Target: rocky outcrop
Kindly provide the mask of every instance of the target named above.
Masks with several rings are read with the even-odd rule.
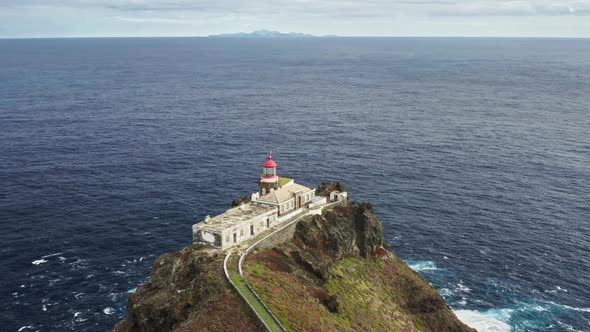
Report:
[[[336,207],[330,212],[323,215],[315,215],[310,220],[298,223],[294,237],[294,240],[304,245],[304,248],[324,253],[335,259],[340,259],[350,256],[355,256],[368,257],[369,254],[383,247],[383,229],[382,225],[373,212],[372,204],[365,203],[349,205],[344,207]]]
[[[155,262],[152,273],[148,282],[139,288],[136,293],[130,294],[128,302],[128,317],[116,325],[114,332],[134,331],[213,331],[228,330],[226,326],[240,326],[240,330],[251,331],[259,330],[251,313],[241,300],[231,289],[223,274],[222,266],[223,254],[218,251],[199,246],[190,246],[177,253],[161,255]]]
[[[324,196],[328,197],[331,192],[336,190],[341,191],[346,191],[345,185],[344,184],[340,182],[336,182],[324,181],[316,188],[316,196]]]
[[[251,201],[251,196],[247,195],[248,196],[243,196],[239,198],[235,199],[231,202],[231,206],[234,207],[235,207],[239,206],[243,204],[250,203]]]
[[[320,216],[314,216],[300,221],[294,234],[293,240],[273,248],[259,251],[248,258],[245,269],[248,281],[265,301],[284,326],[293,331],[347,330],[400,331],[474,331],[458,320],[434,287],[412,270],[393,253],[384,248],[382,225],[373,212],[372,205],[364,203],[336,207]]]
[[[258,250],[249,256],[244,266],[247,280],[288,330],[299,331],[346,331],[353,330],[394,331],[472,331],[457,319],[434,288],[410,268],[393,253],[384,248],[383,228],[369,203],[332,207],[320,215],[307,217],[298,223],[291,240],[271,248]],[[197,246],[190,246],[177,253],[163,255],[156,260],[149,281],[129,297],[127,318],[115,326],[116,332],[145,331],[260,331],[250,310],[235,293],[224,277],[222,266],[224,253],[218,250]],[[326,183],[322,190],[334,190],[335,185]]]

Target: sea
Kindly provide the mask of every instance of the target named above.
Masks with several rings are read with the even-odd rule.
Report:
[[[387,245],[436,287],[459,318],[481,331],[590,331],[590,39],[448,38],[314,38],[286,39],[144,38],[73,39],[0,39],[0,331],[108,331],[126,315],[127,296],[148,280],[155,257],[191,245],[191,225],[226,210],[233,199],[256,191],[266,153],[271,149],[280,174],[312,187],[324,180],[344,181],[354,201],[370,201],[384,226]]]

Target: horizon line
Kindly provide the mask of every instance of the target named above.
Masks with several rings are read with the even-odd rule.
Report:
[[[315,35],[296,37],[241,37],[223,36],[223,34],[215,34],[213,35],[201,35],[187,36],[181,35],[159,36],[148,35],[142,36],[64,36],[26,37],[0,37],[1,40],[54,39],[131,39],[135,38],[139,39],[160,38],[199,38],[222,39],[242,39],[251,40],[266,39],[299,40],[304,39],[354,38],[459,38],[498,39],[590,39],[590,37],[575,36],[467,36],[455,35],[451,36],[423,35],[415,35],[417,36],[407,35],[373,36],[369,35],[358,36],[342,35]]]

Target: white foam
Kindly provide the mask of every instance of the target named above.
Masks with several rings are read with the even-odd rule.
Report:
[[[19,328],[18,332],[22,331],[26,329],[33,329],[35,328],[31,325],[26,325],[28,326],[24,326],[20,328]]]
[[[579,332],[583,332],[585,331],[575,329],[574,327],[568,324],[564,323],[560,321],[557,321],[558,325],[561,327],[566,328],[564,329],[568,331]]]
[[[43,258],[47,258],[60,255],[64,253],[62,252],[58,252],[60,253],[49,254],[41,257]]]
[[[590,307],[588,308],[584,308],[574,307],[566,305],[560,304],[550,301],[543,301],[554,306],[559,307],[570,310],[581,312],[585,312],[590,313]]]
[[[462,280],[460,280],[460,281],[457,285],[457,289],[462,292],[467,293],[468,293],[472,290],[470,288],[464,285]]]
[[[440,291],[439,292],[444,298],[449,297],[455,294],[456,293],[452,290],[448,288],[442,288],[438,290]]]
[[[104,309],[103,312],[104,314],[109,315],[113,314],[115,312],[113,308],[109,307],[108,307]]]
[[[510,325],[496,318],[474,310],[455,310],[454,312],[457,317],[464,323],[469,326],[476,329],[479,332],[509,332],[511,329]]]
[[[31,263],[34,265],[38,265],[48,262],[47,260],[43,259],[38,259],[40,260],[36,260]]]
[[[135,293],[137,291],[137,287],[136,287],[134,288],[133,288],[127,291],[127,293]]]
[[[439,269],[433,261],[405,261],[406,264],[413,270],[417,272],[423,271],[438,270],[440,270]]]

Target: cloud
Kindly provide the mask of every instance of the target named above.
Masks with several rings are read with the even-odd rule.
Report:
[[[549,1],[517,1],[519,0],[491,1],[472,1],[448,6],[440,7],[430,11],[431,14],[442,16],[535,16],[590,15],[590,1],[563,1],[559,2]]]
[[[299,17],[305,16],[348,17],[389,17],[393,15],[404,14],[444,16],[545,16],[590,15],[590,0],[444,0],[403,0],[399,1],[379,0],[354,1],[350,0],[326,0],[322,1],[300,0],[177,0],[58,0],[50,2],[38,0],[0,0],[0,11],[3,7],[52,6],[70,7],[86,9],[99,8],[122,12],[150,13],[154,12],[167,13],[202,13],[217,14],[238,13],[258,16],[287,14]]]
[[[176,24],[194,24],[195,22],[194,20],[186,19],[171,18],[153,17],[134,17],[116,16],[112,16],[111,19],[127,22],[134,23],[153,23]]]

